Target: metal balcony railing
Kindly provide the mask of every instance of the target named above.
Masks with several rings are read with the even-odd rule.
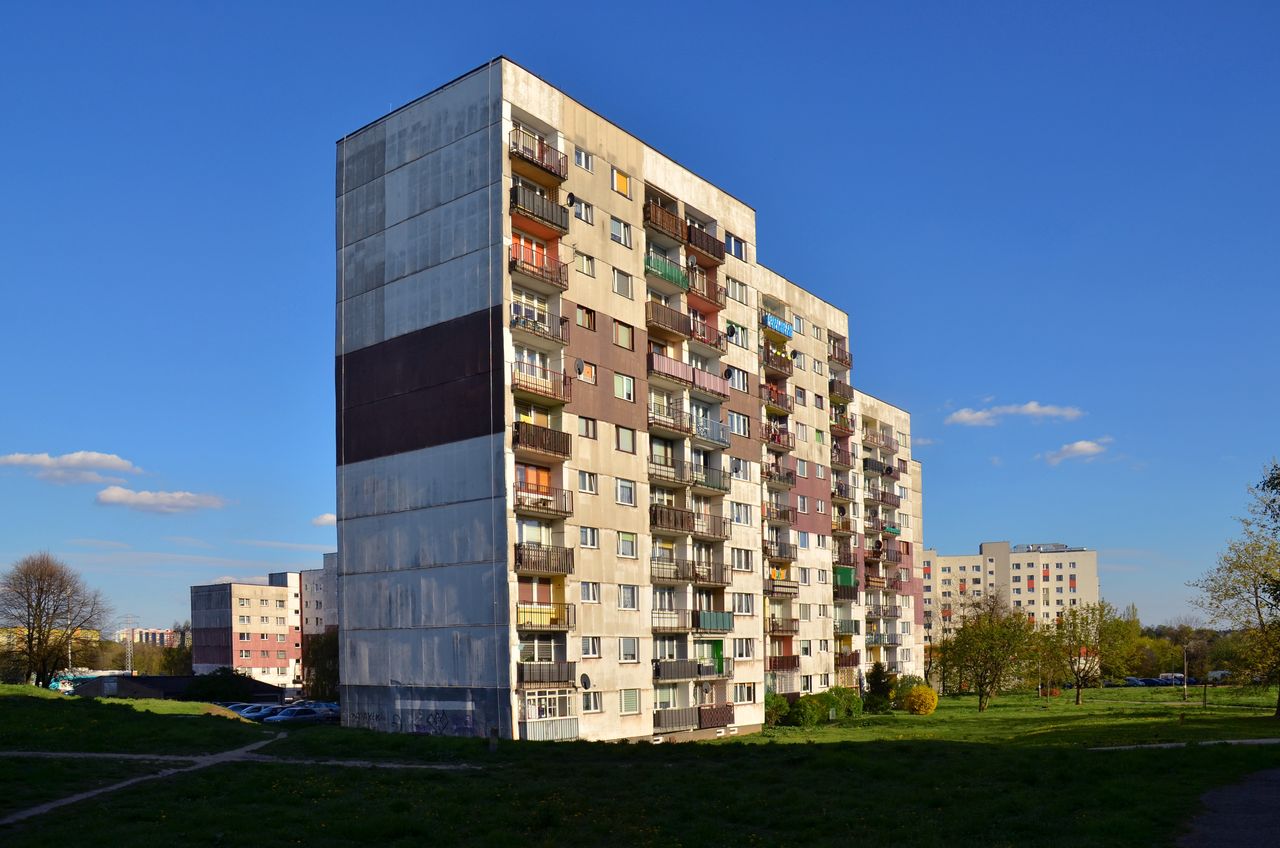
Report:
[[[694,382],[694,370],[692,366],[661,354],[652,352],[647,355],[647,366],[650,377],[665,377],[688,385]]]
[[[571,661],[553,661],[549,662],[517,662],[517,682],[521,685],[543,685],[552,684],[568,686],[576,686],[576,663]]]
[[[651,481],[657,481],[682,485],[688,485],[691,479],[691,465],[686,461],[655,457],[650,457],[648,465],[648,475]]]
[[[800,656],[793,654],[791,655],[777,655],[767,657],[766,671],[795,671],[799,669],[800,665]]]
[[[574,549],[550,545],[544,545],[537,543],[517,543],[514,547],[515,571],[519,574],[558,575],[574,574]]]
[[[661,206],[656,200],[650,199],[644,204],[643,213],[643,218],[645,226],[649,227],[677,241],[685,242],[685,226],[679,215]]]
[[[654,253],[645,253],[644,264],[646,274],[655,276],[683,290],[687,291],[689,287],[689,278],[687,273],[680,265],[665,257]]]
[[[727,632],[733,629],[733,613],[726,611],[704,610],[695,610],[693,619],[694,629],[702,631]]]
[[[731,523],[728,517],[702,512],[693,512],[693,535],[719,539],[728,539],[731,531]]]
[[[728,726],[734,724],[734,706],[730,704],[722,704],[720,705],[703,705],[698,708],[699,729],[708,729]]]
[[[852,468],[853,464],[853,458],[850,452],[841,448],[833,446],[830,450],[830,458],[832,466],[839,467],[846,469]]]
[[[861,631],[861,625],[860,621],[852,619],[837,619],[835,623],[835,631],[837,635],[858,635]]]
[[[694,513],[689,510],[676,507],[655,504],[651,504],[649,508],[651,529],[673,531],[684,534],[692,533],[694,524]]]
[[[794,524],[796,517],[795,509],[789,505],[772,502],[766,502],[762,507],[764,519],[769,522],[784,523],[788,525]]]
[[[645,303],[646,315],[646,324],[651,328],[656,327],[687,338],[692,334],[691,320],[689,316],[663,304],[652,301]]]
[[[790,357],[784,352],[778,352],[763,346],[759,355],[759,361],[765,368],[787,376],[793,375],[794,365]]]
[[[828,384],[829,396],[839,401],[848,402],[854,400],[854,390],[850,385],[839,380],[831,379]]]
[[[790,415],[794,409],[794,400],[784,389],[766,383],[759,386],[760,396],[766,405]]]
[[[568,403],[571,398],[572,379],[567,374],[524,362],[517,362],[512,364],[512,385],[513,389]]]
[[[794,635],[798,634],[799,626],[799,620],[796,618],[786,618],[771,616],[766,620],[766,632],[770,634],[781,635]]]
[[[698,727],[698,707],[693,707],[657,709],[653,711],[653,726],[655,731],[671,731],[690,730]]]
[[[512,130],[510,137],[510,149],[512,153],[538,166],[562,180],[568,177],[568,156],[555,148],[552,144],[528,131],[518,128]]]
[[[835,668],[857,668],[860,664],[860,652],[855,651],[851,652],[839,652],[835,654]]]
[[[576,609],[573,604],[559,603],[546,603],[518,602],[516,610],[516,625],[518,629],[555,631],[573,629],[576,624]]]
[[[660,610],[654,609],[652,613],[651,623],[653,632],[689,632],[693,626],[693,611],[686,609],[678,609]]]
[[[568,517],[573,511],[573,493],[568,490],[535,484],[517,482],[513,487],[513,506],[517,511],[552,516]]]
[[[832,499],[849,501],[853,500],[853,488],[849,483],[842,481],[832,480]]]
[[[833,433],[838,435],[847,436],[853,435],[856,431],[856,423],[846,414],[835,413],[834,408],[829,416],[830,428]]]
[[[902,608],[897,605],[885,605],[877,604],[867,606],[867,613],[868,617],[879,618],[900,618],[902,614]]]
[[[724,399],[729,397],[730,385],[727,379],[719,375],[697,368],[693,368],[693,384],[695,389]]]
[[[652,556],[650,562],[651,579],[672,582],[690,582],[693,578],[693,562],[687,559],[659,556]]]
[[[723,492],[730,492],[731,482],[731,476],[723,470],[695,464],[691,464],[691,483],[700,488]]]
[[[724,422],[710,418],[695,416],[693,420],[693,434],[696,438],[725,447],[730,446],[730,430]],[[704,372],[695,371],[695,379]]]
[[[693,432],[693,416],[676,405],[664,405],[651,403],[648,407],[648,422],[650,429],[655,427],[685,434]]]
[[[774,484],[785,487],[794,487],[796,483],[796,477],[794,469],[789,468],[780,463],[766,463],[762,468],[762,475],[766,483]]]
[[[527,422],[522,421],[513,423],[512,432],[512,449],[523,449],[549,455],[567,458],[571,453],[571,435],[567,433]]]
[[[763,542],[763,549],[765,557],[769,559],[782,560],[794,560],[796,556],[797,547],[793,544],[767,540]]]
[[[765,438],[767,445],[771,447],[788,451],[794,450],[795,446],[795,434],[783,428],[770,426],[765,428]]]
[[[513,330],[523,331],[554,342],[567,343],[569,338],[569,325],[566,317],[543,312],[539,313],[529,309],[522,304],[514,303],[512,307],[510,325]]]
[[[718,263],[723,263],[725,256],[724,244],[714,234],[692,224],[688,224],[686,230],[688,245]]]
[[[545,196],[526,186],[520,185],[512,185],[510,193],[511,212],[524,215],[567,234],[569,227],[569,216],[568,209],[560,205],[555,196]]]
[[[765,308],[759,308],[758,313],[760,327],[786,339],[791,339],[794,334],[794,326],[784,318]]]
[[[705,269],[695,265],[689,265],[687,269],[690,279],[689,293],[705,303],[717,308],[723,308],[727,301],[727,292],[724,286],[718,285],[715,269]]]
[[[764,581],[764,593],[771,597],[798,597],[799,591],[799,585],[798,581],[780,579],[766,578]]]
[[[851,355],[847,348],[841,344],[833,342],[829,342],[828,347],[828,359],[837,363],[847,368],[851,367]]]
[[[721,562],[699,561],[695,560],[692,564],[692,579],[694,583],[701,585],[728,586],[732,581],[731,570],[726,564]]]
[[[509,270],[514,273],[520,273],[563,290],[568,288],[568,265],[558,260],[545,249],[517,243],[513,243],[510,249]]]
[[[695,319],[691,319],[691,339],[704,345],[716,349],[723,354],[727,349],[727,339],[724,333],[717,330],[714,325]]]
[[[840,602],[856,602],[858,597],[858,590],[856,586],[841,585],[833,584],[833,600]]]
[[[852,534],[856,533],[854,519],[847,517],[841,517],[833,516],[831,523],[833,534]]]

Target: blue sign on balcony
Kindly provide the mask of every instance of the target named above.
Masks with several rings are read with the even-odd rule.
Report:
[[[793,325],[789,322],[785,321],[769,312],[764,312],[764,322],[766,327],[789,338],[793,337]]]

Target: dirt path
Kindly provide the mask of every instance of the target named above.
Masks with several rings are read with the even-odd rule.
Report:
[[[1272,769],[1254,774],[1240,783],[1207,791],[1201,798],[1205,809],[1192,820],[1191,829],[1178,840],[1178,848],[1255,848],[1260,845],[1273,844],[1280,829],[1280,806],[1276,802],[1280,797],[1280,769]]]

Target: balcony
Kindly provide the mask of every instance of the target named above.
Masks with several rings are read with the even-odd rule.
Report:
[[[529,483],[516,483],[513,488],[513,507],[516,512],[551,517],[567,517],[573,514],[572,491]]]
[[[901,528],[893,519],[870,516],[866,518],[866,526],[869,531],[891,534],[896,536],[901,534]]]
[[[852,436],[856,431],[856,423],[845,414],[836,413],[833,408],[829,416],[830,428],[831,432],[837,436]]]
[[[698,266],[689,266],[688,271],[690,278],[689,294],[691,299],[691,305],[703,312],[712,312],[724,308],[727,302],[727,292],[725,287],[718,284],[714,269],[704,269]]]
[[[576,625],[576,607],[572,604],[519,602],[516,609],[516,623],[517,629],[531,631],[563,631],[573,629]]]
[[[772,560],[780,560],[791,561],[796,558],[797,547],[793,544],[767,540],[763,542],[763,551],[766,558]]]
[[[674,335],[685,338],[690,337],[692,330],[690,316],[655,301],[650,301],[645,303],[646,315],[646,324],[651,334],[662,335]]]
[[[872,500],[888,506],[899,507],[902,501],[901,497],[886,490],[876,487],[868,487],[864,496],[865,500]]]
[[[783,389],[766,383],[759,386],[760,395],[767,409],[777,414],[792,414],[794,407],[793,398]]]
[[[845,536],[855,534],[856,532],[854,519],[847,517],[839,517],[833,516],[831,522],[832,534]]]
[[[882,589],[886,588],[886,579],[882,576],[868,574],[864,578],[867,590]]]
[[[650,379],[663,379],[686,385],[692,385],[694,380],[694,370],[692,366],[658,353],[648,353],[647,358],[647,368]]]
[[[790,340],[794,334],[794,328],[792,324],[781,317],[766,309],[760,308],[758,312],[759,318],[759,325],[766,333],[782,341]]]
[[[687,559],[659,556],[652,556],[650,562],[651,580],[667,582],[690,582],[693,578],[693,562]]]
[[[901,607],[896,605],[881,605],[877,604],[868,606],[866,611],[867,617],[876,618],[896,619],[901,617],[902,613]]]
[[[789,377],[793,375],[794,364],[789,355],[784,351],[775,351],[765,346],[760,349],[759,360],[765,371],[778,376]]]
[[[568,458],[571,453],[571,434],[523,421],[512,424],[512,449],[517,453],[529,453],[541,456],[563,458]]]
[[[836,619],[835,624],[835,633],[838,635],[858,635],[861,631],[860,621],[852,619]]]
[[[517,574],[540,575],[569,575],[574,573],[574,550],[570,548],[534,543],[517,543],[514,547],[515,570]]]
[[[510,191],[510,204],[512,214],[518,214],[537,222],[554,231],[550,236],[567,234],[569,226],[569,216],[568,209],[560,205],[555,197],[539,194],[527,186],[513,185]]]
[[[733,659],[712,657],[700,659],[653,660],[654,679],[663,681],[700,679],[707,680],[731,677],[733,673]]]
[[[691,414],[682,410],[678,405],[664,405],[651,403],[648,407],[648,423],[649,429],[679,436],[687,436],[693,432],[693,419]]]
[[[764,581],[764,594],[777,598],[787,598],[798,597],[799,591],[799,582],[792,580],[766,578]]]
[[[903,592],[903,581],[899,578],[891,578],[886,581],[885,588],[890,591],[899,592]]]
[[[838,343],[833,341],[828,343],[828,359],[846,368],[851,368],[852,361],[850,353],[844,343]]]
[[[567,344],[569,337],[569,327],[568,318],[545,313],[535,313],[531,310],[527,310],[519,304],[513,304],[510,326],[513,331],[523,333],[559,344]]]
[[[729,474],[720,469],[695,464],[691,464],[691,484],[695,489],[712,494],[722,494],[730,491],[731,483],[731,478]]]
[[[897,440],[893,436],[886,433],[879,432],[869,427],[863,428],[862,443],[879,447],[889,452],[896,452],[899,446]]]
[[[578,738],[578,718],[575,716],[530,720],[520,720],[519,725],[519,735],[521,740],[534,741],[563,741],[574,740]]]
[[[692,730],[698,728],[698,707],[683,707],[677,708],[655,709],[653,715],[653,727],[655,732],[671,732]]]
[[[856,567],[858,563],[857,551],[850,545],[838,545],[833,548],[833,563],[840,566],[851,567]]]
[[[833,600],[836,602],[847,602],[856,603],[858,596],[858,590],[856,585],[845,585],[833,584]]]
[[[762,466],[762,475],[766,484],[787,489],[793,488],[796,483],[796,475],[794,470],[779,463],[767,463]]]
[[[650,199],[645,204],[643,210],[643,218],[645,226],[674,240],[680,242],[685,242],[685,225],[678,214],[663,207],[656,200]]]
[[[729,398],[730,386],[727,379],[719,375],[697,368],[693,368],[693,391],[723,400]]]
[[[731,521],[726,517],[709,513],[693,512],[693,521],[692,534],[697,537],[720,540],[728,540],[731,530]]]
[[[686,233],[688,245],[704,257],[716,264],[722,264],[726,255],[723,242],[718,239],[715,234],[692,224],[687,224]]]
[[[779,655],[767,657],[766,666],[766,670],[772,672],[780,672],[797,671],[800,666],[800,655],[790,654],[792,655]]]
[[[646,253],[644,259],[645,273],[669,283],[682,291],[688,291],[690,283],[687,272],[677,263],[663,256],[653,253]]]
[[[860,664],[860,652],[854,651],[852,652],[839,652],[835,654],[835,668],[839,669],[844,668],[857,668]]]
[[[729,726],[734,723],[734,707],[731,703],[721,705],[701,705],[698,709],[699,729],[711,729]]]
[[[567,374],[524,362],[517,362],[512,365],[511,379],[513,391],[519,394],[525,394],[567,403],[571,400],[572,380]]]
[[[668,610],[653,610],[651,624],[653,632],[676,633],[686,633],[692,630],[693,624],[693,611],[685,609],[672,609]]]
[[[764,433],[766,445],[770,450],[785,451],[792,451],[795,447],[795,434],[782,427],[772,426],[766,426]]]
[[[728,586],[732,581],[730,568],[722,562],[696,561],[692,562],[692,580],[696,585],[709,586]]]
[[[799,631],[799,619],[795,618],[782,618],[771,616],[766,620],[766,632],[775,635],[797,635]]]
[[[767,522],[790,525],[794,524],[796,516],[795,509],[789,505],[766,502],[763,506],[764,517]]]
[[[730,431],[727,425],[719,420],[703,417],[694,417],[693,422],[694,426],[692,435],[695,440],[716,446],[726,448],[730,446]],[[695,377],[703,372],[695,371]]]
[[[901,645],[901,635],[896,633],[887,633],[880,632],[876,633],[868,633],[865,637],[865,644],[869,646],[897,646]]]
[[[733,630],[733,613],[726,611],[702,610],[695,610],[693,620],[694,630],[706,632],[727,632]]]
[[[832,467],[844,470],[848,470],[853,467],[854,461],[850,451],[832,445],[830,452],[830,458]]]
[[[890,563],[901,563],[903,558],[902,550],[888,549],[883,552],[883,561]]]
[[[655,504],[649,506],[651,531],[665,531],[686,534],[692,532],[694,521],[694,513],[689,510],[676,507]]]
[[[829,395],[835,401],[841,401],[845,403],[853,401],[854,397],[854,390],[850,385],[839,380],[831,379],[828,383]]]
[[[847,482],[836,480],[832,480],[831,496],[833,501],[851,502],[853,499],[853,487]]]
[[[655,457],[650,457],[648,465],[648,475],[651,482],[658,482],[683,486],[687,486],[691,478],[691,469],[688,462]]]
[[[547,141],[525,130],[516,128],[512,130],[510,137],[510,150],[511,154],[534,165],[561,181],[567,179],[568,167],[568,159],[567,154],[562,153]]]
[[[727,339],[724,333],[718,331],[714,325],[697,319],[691,319],[691,334],[690,338],[692,342],[705,348],[713,350],[717,354],[724,354],[727,350]]]
[[[509,257],[509,269],[512,274],[517,273],[529,278],[534,282],[541,283],[562,291],[568,289],[568,265],[558,260],[544,249],[539,249],[528,245],[512,244]]]
[[[876,459],[872,458],[863,458],[863,469],[865,473],[880,475],[886,475],[892,471],[892,467]]]
[[[555,661],[551,662],[517,662],[517,683],[522,686],[542,686],[546,685],[567,686],[576,686],[576,663],[569,661]]]

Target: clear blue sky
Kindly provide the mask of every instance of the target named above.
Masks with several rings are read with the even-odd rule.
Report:
[[[760,260],[851,312],[854,332],[855,383],[914,412],[915,455],[925,463],[926,543],[954,554],[988,539],[1074,542],[1102,551],[1104,594],[1157,622],[1186,613],[1184,581],[1209,567],[1245,505],[1245,487],[1279,449],[1276,312],[1280,311],[1280,7],[1273,3],[839,4],[786,17],[776,4],[674,5],[615,20],[608,4],[523,4],[243,4],[88,4],[56,13],[39,4],[11,5],[0,30],[0,96],[6,176],[0,209],[3,267],[0,564],[41,548],[60,554],[147,626],[187,617],[189,584],[318,565],[335,532],[311,521],[333,510],[333,142],[342,135],[502,52],[757,208]],[[1057,409],[1026,415],[1029,401]]]

